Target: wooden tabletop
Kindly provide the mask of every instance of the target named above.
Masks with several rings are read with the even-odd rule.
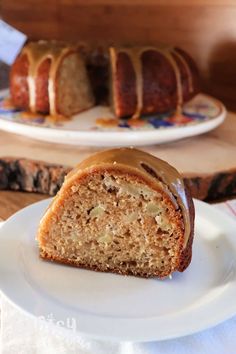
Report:
[[[15,192],[9,191],[0,191],[0,220],[5,220],[13,214],[19,210],[31,204],[49,197],[46,195],[39,194],[33,193]]]

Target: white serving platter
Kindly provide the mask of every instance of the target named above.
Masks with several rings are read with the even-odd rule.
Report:
[[[20,111],[11,106],[8,89],[0,92],[0,129],[35,139],[47,142],[81,146],[81,145],[88,146],[140,146],[166,143],[205,133],[217,127],[224,121],[226,114],[226,110],[223,104],[219,101],[205,94],[199,94],[192,100],[185,105],[181,116],[175,116],[173,112],[145,117],[140,120],[121,120],[115,119],[114,115],[108,106],[98,106],[74,116],[68,120],[54,121],[39,114],[33,115],[28,114],[24,111]]]

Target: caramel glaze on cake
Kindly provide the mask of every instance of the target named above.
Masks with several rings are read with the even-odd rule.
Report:
[[[102,104],[110,102],[117,117],[129,117],[138,118],[143,114],[163,113],[172,111],[177,114],[181,114],[183,104],[192,98],[199,90],[199,75],[195,64],[189,55],[184,51],[178,48],[168,46],[156,47],[149,46],[145,47],[103,47],[92,48],[91,46],[80,43],[74,46],[54,41],[30,42],[25,46],[12,67],[10,77],[10,90],[13,103],[16,107],[28,110],[33,113],[38,112],[54,116],[60,114],[68,116],[90,108],[95,104]]]
[[[13,65],[11,70],[10,81],[11,96],[14,105],[19,108],[26,109],[33,113],[39,112],[52,115],[50,116],[62,115],[69,116],[73,114],[89,108],[95,104],[86,70],[84,59],[80,54],[77,46],[73,46],[58,42],[52,41],[40,41],[38,42],[30,42],[25,46]]]
[[[76,266],[95,270],[149,277],[155,276],[162,278],[169,275],[175,271],[184,271],[191,261],[194,226],[194,208],[192,200],[179,173],[169,164],[146,153],[135,149],[123,148],[101,152],[83,161],[72,171],[68,174],[61,189],[55,198],[41,221],[38,233],[38,239],[41,257],[47,259]]]
[[[167,46],[159,47],[149,47],[114,47],[110,48],[111,68],[111,86],[112,92],[111,97],[115,113],[119,117],[131,116],[136,119],[142,114],[161,113],[175,110],[178,115],[182,110],[183,103],[191,99],[199,91],[198,74],[195,64],[188,54],[181,49]]]

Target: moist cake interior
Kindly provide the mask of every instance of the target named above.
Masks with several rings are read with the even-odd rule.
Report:
[[[155,190],[143,182],[140,177],[127,174],[109,171],[100,172],[84,175],[82,179],[72,185],[61,204],[53,214],[50,221],[50,228],[42,235],[40,244],[42,257],[87,268],[104,271],[145,276],[155,276],[164,277],[178,268],[179,256],[183,245],[184,231],[184,225],[181,211],[178,207],[166,193],[167,187],[160,181],[160,190]],[[62,198],[59,194],[58,198]]]

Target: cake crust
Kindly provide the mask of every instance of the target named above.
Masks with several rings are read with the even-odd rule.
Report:
[[[27,80],[28,73],[29,67],[29,62],[26,55],[20,55],[13,64],[11,68],[10,75],[10,91],[12,100],[15,106],[21,109],[29,109],[29,92]]]
[[[157,48],[145,47],[134,50],[125,48],[118,48],[114,47],[111,52],[112,71],[113,105],[115,112],[118,117],[123,117],[134,116],[138,106],[138,90],[140,90],[141,103],[137,117],[142,114],[163,113],[175,110],[179,104],[182,108],[183,103],[188,101],[196,95],[199,91],[199,78],[197,67],[189,55],[179,48],[171,48],[164,51]],[[178,85],[177,78],[179,75],[179,84],[181,93],[178,93]],[[137,82],[139,75],[142,79],[141,84]],[[140,62],[136,70],[137,62]],[[166,56],[162,53],[167,53]]]

